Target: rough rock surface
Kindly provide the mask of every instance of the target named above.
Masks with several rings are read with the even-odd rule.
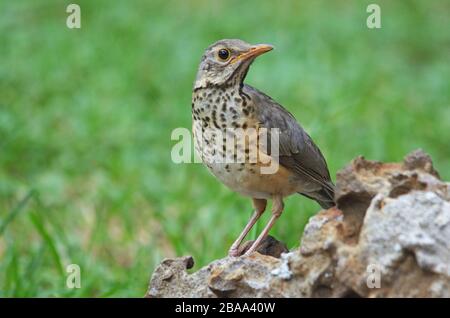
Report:
[[[248,257],[226,258],[215,261],[192,274],[185,271],[193,266],[193,257],[186,257],[164,260],[155,271],[151,279],[147,297],[450,297],[450,184],[441,181],[432,164],[431,158],[419,149],[406,157],[402,163],[383,163],[366,160],[359,156],[337,174],[336,207],[320,212],[311,218],[305,229],[300,248],[280,255],[285,247],[272,238],[266,245],[272,248],[259,251],[268,255],[256,253]]]

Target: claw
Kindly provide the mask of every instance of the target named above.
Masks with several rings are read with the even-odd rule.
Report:
[[[230,249],[228,253],[228,256],[231,257],[237,257],[241,256],[238,249]]]

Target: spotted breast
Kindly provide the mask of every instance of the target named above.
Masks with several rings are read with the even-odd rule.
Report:
[[[296,176],[273,160],[268,154],[261,139],[262,132],[257,119],[257,113],[251,97],[243,91],[242,87],[232,85],[225,87],[215,87],[198,89],[194,91],[192,99],[192,108],[194,143],[197,154],[208,168],[211,173],[232,190],[249,197],[266,199],[275,194],[288,195],[298,191],[298,184]],[[271,166],[275,166],[274,172],[263,173],[263,169]],[[265,140],[268,136],[264,135]]]

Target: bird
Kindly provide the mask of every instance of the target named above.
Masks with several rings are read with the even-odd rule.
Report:
[[[194,83],[192,95],[192,127],[194,146],[196,154],[215,177],[233,191],[252,199],[254,211],[248,223],[228,251],[230,257],[240,257],[239,246],[266,209],[268,200],[272,200],[271,217],[267,224],[249,249],[243,254],[247,256],[256,251],[284,210],[283,198],[297,193],[316,201],[322,208],[327,209],[335,205],[333,185],[324,155],[290,112],[266,94],[244,82],[250,66],[258,56],[270,51],[275,47],[268,44],[259,44],[253,45],[239,39],[223,39],[212,44],[203,53]],[[263,169],[269,170],[272,165],[277,167],[270,173],[265,173]],[[274,148],[269,141],[273,137],[277,142]]]

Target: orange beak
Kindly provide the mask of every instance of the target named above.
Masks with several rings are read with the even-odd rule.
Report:
[[[258,56],[269,51],[273,50],[274,46],[267,44],[257,44],[259,45],[252,46],[248,51],[243,53],[239,55],[230,62],[234,63],[240,60],[246,60],[250,58]]]

